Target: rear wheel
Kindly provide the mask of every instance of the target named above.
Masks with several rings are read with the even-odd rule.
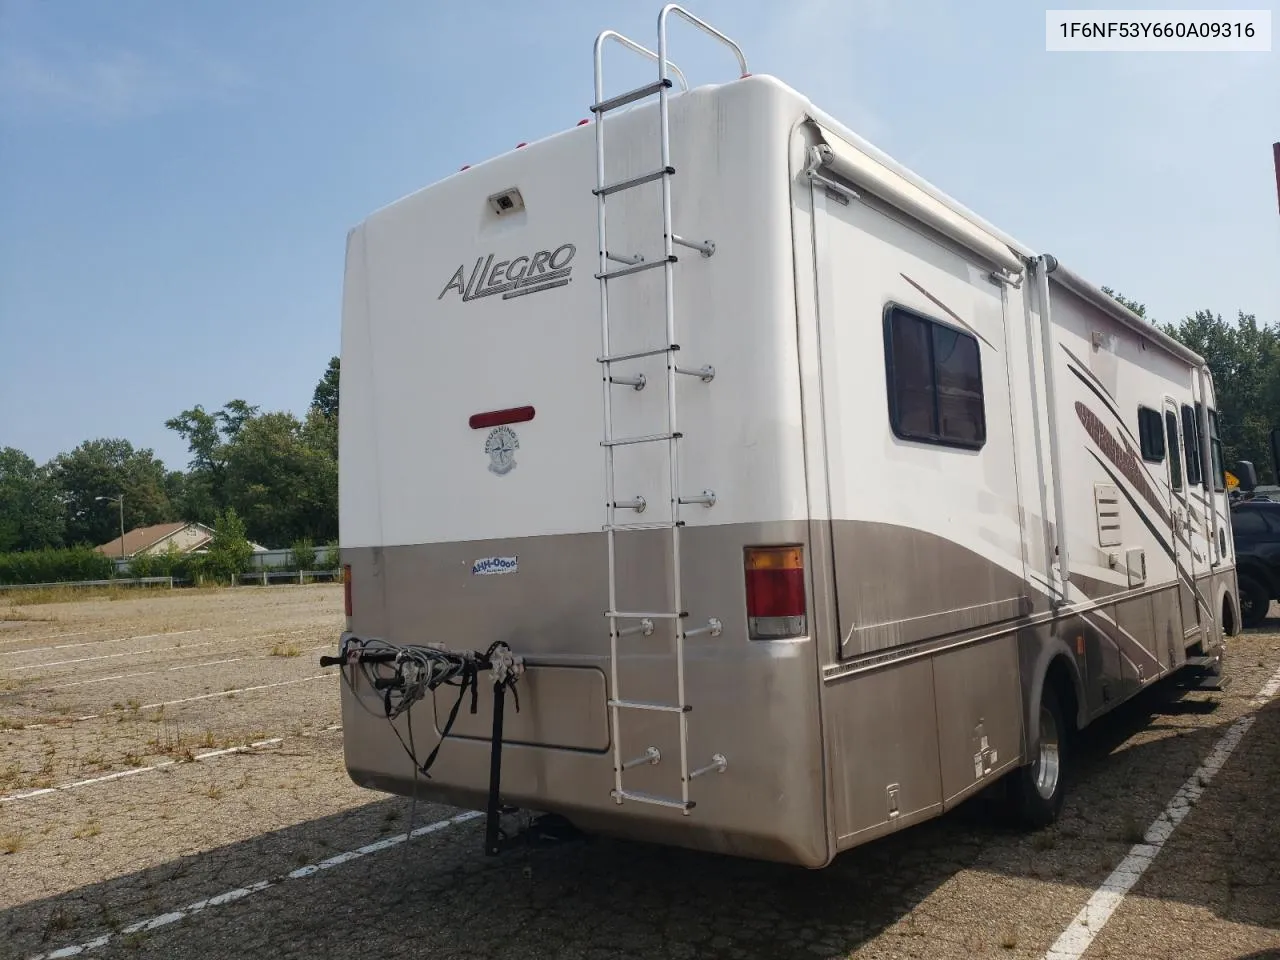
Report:
[[[1051,684],[1046,684],[1042,694],[1039,718],[1039,741],[1032,762],[1021,767],[1011,774],[1009,788],[1011,812],[1021,823],[1033,827],[1043,827],[1055,821],[1060,813],[1065,796],[1069,754],[1067,748],[1067,723],[1057,691]]]
[[[1258,626],[1265,620],[1271,601],[1270,592],[1262,583],[1248,575],[1239,575],[1238,581],[1241,621],[1243,626],[1249,628]]]

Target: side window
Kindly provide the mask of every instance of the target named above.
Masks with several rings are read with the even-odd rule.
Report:
[[[1173,411],[1165,411],[1165,418],[1166,431],[1167,437],[1171,483],[1174,490],[1182,490],[1182,471],[1179,450],[1178,427],[1177,419]]]
[[[894,305],[886,313],[886,363],[890,422],[895,434],[900,438],[971,449],[981,448],[985,443],[985,412],[978,341],[972,335]]]
[[[1225,492],[1226,484],[1222,444],[1219,437],[1218,417],[1216,410],[1210,409],[1208,415],[1210,427],[1211,464],[1214,475],[1214,492]]]
[[[1194,413],[1190,405],[1182,404],[1181,409],[1183,433],[1186,461],[1186,474],[1188,486],[1192,487],[1201,485],[1201,465],[1199,449],[1199,435],[1198,424]]]
[[[1158,411],[1139,405],[1138,410],[1138,422],[1141,453],[1144,460],[1155,463],[1163,462],[1165,454],[1165,440],[1161,417]]]

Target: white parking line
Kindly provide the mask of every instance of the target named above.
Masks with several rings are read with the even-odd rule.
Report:
[[[297,679],[227,690],[174,700],[140,705],[137,711],[177,705],[190,702],[279,687],[306,682],[329,676],[337,676],[337,673],[325,673]],[[62,721],[27,724],[18,729],[27,731],[64,726],[70,723],[92,720],[125,712],[131,709],[126,707],[102,712],[104,713],[79,716]]]
[[[436,832],[483,816],[481,811],[467,811],[456,816],[419,827],[406,834],[399,834],[271,878],[225,892],[214,897],[198,901],[182,908],[125,926],[116,933],[109,933],[88,941],[32,957],[28,960],[57,960],[76,956],[107,945],[116,936],[126,936],[167,926],[208,909],[231,903],[291,880],[301,880],[372,854],[378,853],[402,844],[407,840]]]
[[[83,642],[25,649],[12,651],[0,652],[0,656],[15,656],[32,653],[97,645],[135,640],[152,639],[162,637],[183,635],[202,631],[212,628],[200,628],[187,630],[132,636],[103,640],[87,641]],[[68,634],[68,636],[81,635],[85,634]]]
[[[59,639],[64,637],[89,635],[93,631],[81,631],[79,632],[70,632],[39,637],[30,637],[8,638],[0,640],[0,645],[7,645],[12,643],[29,642],[29,641]]]
[[[60,661],[28,664],[4,668],[8,672],[14,672],[85,663],[131,656],[142,657],[152,654],[185,651],[211,645],[234,643],[252,643],[278,638],[294,636],[310,632],[304,629],[247,637],[235,637],[192,644],[180,644],[169,647],[138,651],[128,651]],[[177,634],[156,634],[149,637],[169,636]],[[193,630],[179,632],[184,633],[202,632]],[[132,637],[124,639],[143,639],[147,637]],[[29,651],[14,651],[24,653]]]
[[[1199,800],[1207,787],[1257,719],[1251,714],[1237,719],[1219,740],[1209,756],[1177,792],[1160,815],[1148,828],[1142,842],[1135,844],[1121,862],[1102,884],[1045,955],[1044,960],[1079,960],[1133,887],[1152,863],[1175,829]],[[1277,671],[1249,704],[1255,710],[1263,706],[1280,691],[1280,670]]]
[[[257,691],[301,683],[337,675],[328,673],[323,673],[302,678],[234,689],[188,697],[174,700],[140,705],[137,710],[147,710],[227,696],[240,693]],[[73,718],[77,721],[83,721],[101,718],[101,716],[124,711],[108,711],[104,714],[87,715]]]
[[[233,658],[201,662],[194,664],[186,664],[157,670],[99,678],[74,682],[44,689],[36,692],[47,693],[88,685],[92,685],[115,680],[126,679],[155,675],[162,672],[170,672],[236,662],[247,659],[245,656]]]
[[[165,648],[156,648],[140,651],[124,651],[116,653],[51,662],[26,664],[5,668],[6,672],[16,672],[85,663],[123,657],[140,657],[152,654],[189,650],[211,645],[234,642],[245,642],[239,638],[231,638],[193,644],[181,645]]]
[[[196,755],[190,761],[166,760],[147,766],[129,769],[100,777],[77,781],[53,787],[32,790],[0,797],[0,804],[36,798],[83,787],[117,780],[188,762],[197,762],[232,754],[244,753],[251,749],[275,745],[282,742],[283,738],[278,737],[254,742],[246,745],[216,750]]]

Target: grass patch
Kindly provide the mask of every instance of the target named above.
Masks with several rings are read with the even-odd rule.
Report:
[[[1057,843],[1056,837],[1050,832],[1046,831],[1042,831],[1034,835],[1032,841],[1032,845],[1034,849],[1041,852],[1045,852],[1054,849]]]
[[[46,934],[66,931],[74,927],[74,917],[65,906],[57,905],[52,910],[45,928]]]
[[[1002,949],[1009,950],[1013,950],[1017,948],[1018,944],[1018,938],[1015,931],[1006,931],[1001,935],[1000,945]]]
[[[1136,819],[1131,816],[1126,816],[1123,823],[1123,836],[1125,841],[1132,844],[1142,843],[1145,838],[1145,829]]]
[[[291,658],[300,656],[302,651],[298,643],[278,643],[273,646],[270,652],[270,656]]]
[[[0,717],[0,731],[15,730],[21,730],[25,728],[26,724],[20,720],[9,718]]]
[[[94,837],[101,833],[100,825],[95,820],[91,820],[82,826],[76,829],[73,833],[73,837],[77,839],[86,839]]]
[[[216,785],[210,785],[205,792],[205,796],[211,799],[216,800],[221,799],[223,795],[223,791]]]
[[[25,845],[25,839],[23,835],[15,833],[0,835],[0,854],[9,855],[14,854],[21,850]]]

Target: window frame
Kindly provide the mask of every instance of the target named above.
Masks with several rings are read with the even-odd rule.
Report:
[[[1138,432],[1141,456],[1144,461],[1150,463],[1164,463],[1166,455],[1165,425],[1161,412],[1157,409],[1138,404]],[[1158,441],[1159,451],[1149,450],[1153,439]]]
[[[1164,420],[1165,426],[1169,467],[1169,477],[1171,489],[1185,499],[1182,493],[1184,489],[1184,473],[1181,462],[1179,434],[1179,414],[1167,406],[1164,410]]]
[[[1188,489],[1204,486],[1204,479],[1202,475],[1200,455],[1200,431],[1198,418],[1192,406],[1184,402],[1180,404],[1180,411],[1183,437],[1184,469],[1186,484]]]
[[[985,447],[988,437],[981,342],[972,332],[955,324],[943,321],[894,301],[888,301],[883,309],[882,322],[885,356],[886,394],[890,427],[895,437],[905,441],[970,451],[979,451]],[[977,363],[978,394],[981,414],[980,421],[980,440],[964,440],[935,433],[908,431],[901,429],[896,386],[896,367],[894,353],[894,318],[898,313],[925,324],[928,328],[929,360],[932,387],[934,424],[940,424],[937,364],[934,354],[934,327],[940,327],[972,342]]]
[[[1225,465],[1222,443],[1220,439],[1217,410],[1211,407],[1207,409],[1210,433],[1209,439],[1211,459],[1211,469],[1213,473],[1213,489],[1215,493],[1226,492]],[[1206,480],[1206,489],[1208,489],[1208,484]]]

